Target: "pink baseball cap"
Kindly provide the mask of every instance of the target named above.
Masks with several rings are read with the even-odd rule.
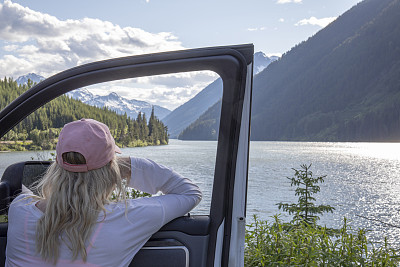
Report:
[[[58,142],[56,148],[56,159],[58,164],[63,168],[71,172],[85,172],[103,167],[113,159],[116,153],[121,153],[120,149],[115,145],[115,141],[110,132],[109,128],[104,124],[92,119],[83,119],[66,124],[60,133]],[[67,152],[77,152],[83,155],[86,161],[86,164],[71,164],[64,161],[62,155]]]

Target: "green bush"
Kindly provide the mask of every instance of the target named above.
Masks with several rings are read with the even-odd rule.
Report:
[[[333,231],[325,227],[316,227],[315,225],[306,223],[295,225],[284,223],[280,220],[278,215],[274,215],[274,222],[263,221],[254,216],[254,221],[246,231],[245,266],[358,266],[398,266],[400,262],[399,250],[394,249],[389,246],[385,238],[385,243],[378,247],[367,239],[365,229],[360,229],[354,231],[347,224],[346,219],[344,219],[343,226],[337,231]]]
[[[133,188],[130,188],[130,192],[128,189],[126,192],[126,198],[129,199],[134,199],[142,197],[151,197],[151,194],[137,190]],[[114,200],[117,198],[117,192],[113,192],[111,196],[111,199]]]

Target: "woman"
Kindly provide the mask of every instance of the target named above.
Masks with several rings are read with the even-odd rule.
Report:
[[[146,159],[134,158],[116,158],[115,153],[120,153],[120,149],[116,146],[107,126],[97,121],[89,119],[83,119],[65,125],[60,134],[56,150],[56,161],[50,167],[38,186],[40,196],[34,196],[29,190],[25,190],[10,205],[8,217],[9,221],[6,255],[6,266],[128,266],[134,256],[150,237],[169,221],[185,214],[198,204],[201,199],[201,193],[198,187],[189,180],[168,168]],[[161,191],[164,195],[149,198],[125,199],[124,183],[130,187],[152,194]],[[117,201],[109,201],[113,191],[117,196]]]

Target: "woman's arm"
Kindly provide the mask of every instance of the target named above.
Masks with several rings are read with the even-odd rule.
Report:
[[[149,159],[130,157],[131,163],[131,178],[128,183],[128,186],[151,194],[155,194],[160,191],[164,194],[184,194],[190,187],[190,189],[194,188],[198,189],[198,187],[188,179],[184,177],[178,173],[167,167],[157,163]]]
[[[165,213],[164,216],[164,223],[187,213],[199,203],[202,197],[202,194],[198,186],[188,179],[169,168],[148,159],[138,158],[131,157],[131,178],[128,184],[131,187],[151,194],[155,194],[160,191],[165,195],[157,197],[158,200],[163,207]]]

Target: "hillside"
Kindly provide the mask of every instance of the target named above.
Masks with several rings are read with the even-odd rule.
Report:
[[[400,0],[367,0],[358,4],[315,35],[292,49],[254,78],[251,140],[292,140],[315,141],[400,141],[400,24],[398,23],[400,15]],[[216,129],[201,130],[211,133]],[[218,117],[210,114],[206,118]],[[202,124],[197,120],[196,124]]]
[[[164,118],[162,120],[167,126],[171,138],[176,138],[181,132],[183,130],[197,119],[213,105],[222,97],[222,80],[219,78],[207,86],[195,96],[187,102],[177,108]],[[263,52],[258,52],[254,54],[254,72],[255,74],[261,71],[271,63],[279,58],[274,56],[270,57],[266,56]]]
[[[219,101],[211,107],[203,114],[193,123],[191,124],[179,134],[178,139],[189,140],[217,140],[219,131],[219,116],[221,108],[221,101]],[[218,116],[214,115],[218,113]]]
[[[201,91],[194,97],[184,104],[180,106],[174,110],[167,116],[162,120],[167,126],[171,138],[176,138],[180,132],[193,122],[203,113],[210,107],[218,101],[222,96],[222,80],[219,78],[206,87]]]

